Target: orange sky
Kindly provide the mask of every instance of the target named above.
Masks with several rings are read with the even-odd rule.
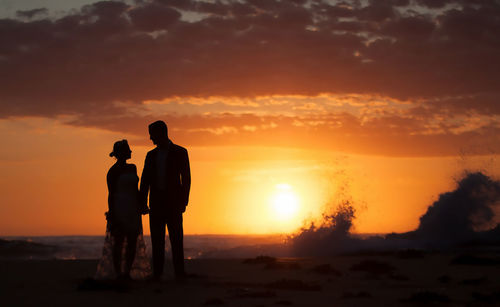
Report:
[[[308,150],[303,148],[247,146],[216,146],[206,147],[188,146],[193,179],[190,203],[185,218],[185,232],[189,234],[222,233],[266,233],[289,232],[302,225],[303,221],[318,218],[329,198],[335,201],[352,197],[359,214],[354,226],[357,232],[385,232],[410,230],[417,226],[419,217],[440,192],[451,189],[464,167],[486,168],[496,174],[500,173],[491,156],[475,157],[389,157],[345,154],[328,150]],[[105,175],[114,160],[108,156],[114,141],[128,136],[96,129],[71,127],[46,119],[27,118],[0,121],[1,135],[4,145],[1,150],[0,170],[3,175],[0,180],[2,188],[0,212],[0,234],[5,235],[37,235],[102,234],[105,226],[104,213],[107,209]],[[283,220],[276,216],[271,199],[277,192],[277,184],[288,184],[298,199],[299,210],[295,215]],[[139,139],[130,142],[133,152],[131,162],[137,164],[140,173],[146,152],[153,145],[138,145]],[[339,195],[339,188],[346,188],[346,192]],[[148,222],[145,217],[144,224],[147,233]],[[175,141],[177,136],[172,132],[171,137]],[[145,133],[143,142],[148,141]]]
[[[146,152],[153,148],[147,134],[147,124],[159,119],[167,122],[172,140],[188,149],[192,168],[192,191],[185,219],[185,233],[287,233],[320,216],[326,206],[350,199],[357,209],[356,232],[406,231],[417,227],[419,215],[443,192],[453,188],[455,181],[465,169],[482,170],[495,177],[500,175],[497,159],[500,148],[500,42],[498,34],[500,9],[498,1],[427,0],[399,1],[315,0],[139,1],[45,0],[46,8],[36,6],[42,2],[20,1],[0,3],[0,178],[0,235],[103,234],[107,195],[105,174],[114,161],[108,155],[115,140],[128,139],[133,151],[132,160],[141,172]],[[286,199],[297,207],[291,212],[275,199]]]

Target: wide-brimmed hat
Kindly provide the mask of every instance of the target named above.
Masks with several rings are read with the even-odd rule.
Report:
[[[111,158],[112,157],[117,157],[117,154],[121,152],[130,151],[130,148],[127,140],[125,139],[124,139],[114,143],[113,147],[113,151],[109,154]]]

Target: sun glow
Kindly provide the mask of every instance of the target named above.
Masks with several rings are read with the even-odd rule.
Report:
[[[275,186],[277,191],[276,191],[271,200],[272,207],[276,218],[280,220],[288,220],[292,218],[297,214],[299,207],[299,201],[297,196],[292,189],[291,185],[285,184],[279,184]]]

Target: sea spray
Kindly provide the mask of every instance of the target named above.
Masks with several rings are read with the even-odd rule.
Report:
[[[454,190],[442,193],[420,218],[420,224],[416,230],[405,233],[395,233],[384,236],[374,236],[362,239],[351,234],[353,222],[356,217],[356,211],[353,205],[351,197],[344,193],[344,198],[337,202],[332,201],[325,207],[329,210],[324,214],[322,221],[318,223],[310,222],[307,227],[303,227],[295,234],[289,237],[288,243],[292,256],[327,256],[349,252],[398,250],[411,248],[428,249],[445,249],[460,246],[472,242],[477,245],[495,244],[500,246],[500,228],[498,211],[500,207],[500,181],[494,179],[481,172],[465,172],[462,178],[457,181],[457,185]]]
[[[302,227],[298,233],[289,237],[289,242],[293,256],[308,256],[331,255],[339,252],[339,250],[345,250],[345,247],[349,245],[350,241],[354,240],[350,235],[350,231],[356,210],[348,200],[338,205],[335,211],[331,213],[327,213],[323,215],[323,220],[318,227],[313,221],[306,227]]]
[[[458,181],[455,190],[440,194],[438,200],[434,202],[420,218],[420,222],[417,230],[402,234],[392,234],[387,238],[410,238],[419,242],[427,247],[437,248],[454,246],[458,244],[485,239],[491,241],[490,231],[496,226],[498,228],[499,218],[497,212],[500,207],[500,181],[493,179],[481,172],[465,172],[464,176]]]
[[[289,250],[292,256],[326,256],[351,251],[359,246],[358,241],[360,241],[359,236],[353,236],[352,233],[354,227],[353,223],[360,211],[367,209],[363,201],[354,198],[351,187],[352,179],[345,167],[348,162],[344,156],[341,160],[336,161],[337,167],[325,174],[325,178],[329,179],[329,188],[326,194],[328,195],[320,219],[304,221],[304,226],[300,228],[297,232],[288,237],[286,246]]]

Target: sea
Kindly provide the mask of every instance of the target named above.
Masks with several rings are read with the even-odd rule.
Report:
[[[99,259],[102,255],[105,236],[0,236],[0,259]],[[284,250],[287,235],[275,234],[271,235],[184,235],[184,250],[186,259],[207,258],[235,258],[252,257],[265,254],[267,255],[282,256],[286,254]],[[144,239],[148,253],[151,254],[151,243],[150,236],[146,235]],[[166,256],[170,256],[170,244],[166,238]]]

